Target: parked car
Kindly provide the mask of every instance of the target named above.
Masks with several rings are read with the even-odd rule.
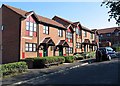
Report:
[[[110,60],[113,58],[117,57],[117,56],[114,50],[110,47],[101,47],[97,49],[96,52],[96,59],[97,61]]]

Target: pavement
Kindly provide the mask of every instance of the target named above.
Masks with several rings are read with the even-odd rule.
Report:
[[[88,59],[76,61],[73,63],[65,63],[61,64],[58,66],[54,65],[56,66],[52,66],[48,68],[38,69],[28,69],[28,72],[18,75],[17,75],[13,77],[6,78],[2,79],[2,86],[6,86],[7,85],[12,86],[20,83],[20,81],[26,81],[30,79],[34,79],[34,78],[39,76],[40,77],[47,76],[47,75],[59,72],[71,69],[76,68],[80,66],[83,66],[89,64],[93,62],[95,62],[95,58],[92,58]]]

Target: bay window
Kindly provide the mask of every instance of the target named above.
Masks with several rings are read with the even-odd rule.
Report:
[[[36,30],[37,26],[35,22],[26,21],[26,35],[29,36],[36,36],[36,32],[37,34]]]
[[[76,34],[80,36],[80,29],[78,28],[76,28]]]
[[[66,37],[68,40],[68,42],[72,42],[72,33],[70,32],[66,32]]]

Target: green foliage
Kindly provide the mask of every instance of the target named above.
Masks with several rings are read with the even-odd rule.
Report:
[[[77,54],[75,55],[74,56],[75,60],[79,60],[84,59],[84,56],[81,54]]]
[[[109,22],[111,18],[114,18],[116,20],[116,24],[120,25],[120,1],[118,0],[104,0],[101,5],[101,6],[105,5],[107,9],[108,7],[110,9],[108,13],[109,14],[109,18],[108,20]]]
[[[61,64],[65,62],[65,58],[61,56],[55,56],[51,57],[45,57],[39,58],[41,57],[29,58],[24,59],[27,61],[31,60],[33,62],[34,68],[38,68],[45,67],[45,65],[57,64]]]
[[[16,73],[20,73],[25,72],[28,68],[27,64],[25,63],[27,62],[15,62],[13,63],[6,64],[0,65],[1,72],[0,70],[0,72],[3,76],[10,75]]]
[[[66,63],[70,63],[74,62],[75,58],[76,57],[70,56],[66,56],[65,57],[64,56],[65,60]]]
[[[116,51],[120,51],[120,47],[116,47]]]
[[[86,53],[86,58],[91,58],[95,57],[95,52],[93,51],[94,52],[90,52]]]
[[[80,60],[83,59],[90,58],[94,58],[95,56],[95,51],[91,52],[89,52],[78,54],[74,55],[75,58]]]

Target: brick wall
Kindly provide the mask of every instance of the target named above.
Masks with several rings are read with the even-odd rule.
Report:
[[[20,16],[16,14],[16,13],[9,9],[4,6],[2,8],[2,18],[4,29],[2,32],[3,35],[2,36],[3,41],[2,42],[3,46],[3,50],[1,51],[3,51],[2,62],[5,63],[14,62],[19,61],[19,51],[20,51],[19,47],[20,39],[19,40],[20,36]]]

